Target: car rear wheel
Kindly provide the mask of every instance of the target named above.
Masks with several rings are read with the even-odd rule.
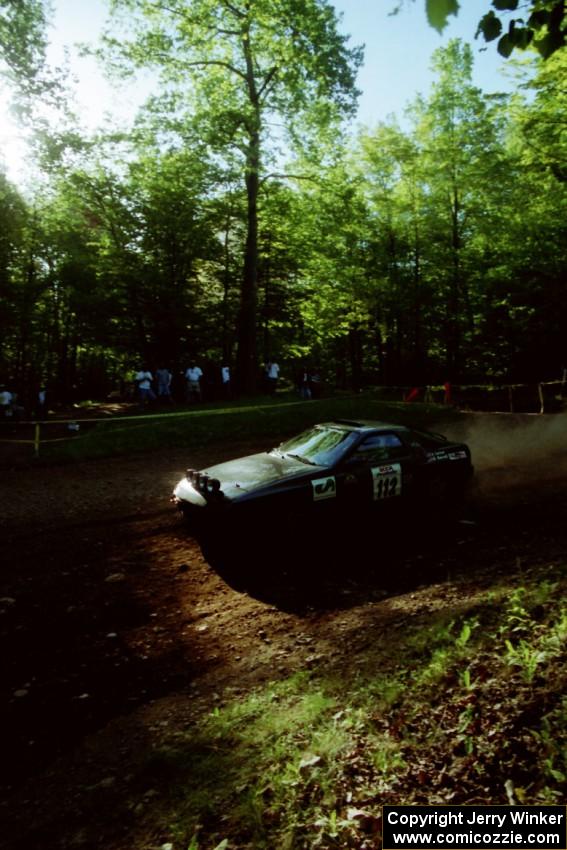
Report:
[[[440,475],[434,475],[429,482],[426,495],[429,505],[436,509],[444,508],[449,504],[451,497],[451,488],[448,481]]]
[[[440,475],[434,475],[429,482],[426,491],[426,509],[430,517],[436,521],[451,522],[458,520],[461,516],[463,510],[465,483],[460,480],[452,480]]]

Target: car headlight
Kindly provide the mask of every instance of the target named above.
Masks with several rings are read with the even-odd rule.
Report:
[[[207,473],[203,473],[189,467],[186,471],[186,478],[196,491],[203,493],[207,493],[213,495],[222,495],[221,487],[221,483],[218,479],[210,478]]]

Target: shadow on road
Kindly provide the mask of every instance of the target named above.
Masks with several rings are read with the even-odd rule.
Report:
[[[388,522],[353,528],[333,528],[316,537],[301,531],[287,537],[250,541],[245,550],[206,554],[208,562],[230,586],[289,613],[308,615],[314,611],[339,610],[411,591],[421,586],[454,580],[481,579],[488,583],[513,570],[527,557],[539,560],[543,543],[548,553],[559,549],[564,552],[567,541],[567,529],[564,522],[567,499],[565,488],[554,485],[518,488],[503,495],[490,480],[481,480],[456,520],[406,515],[388,518]]]
[[[431,525],[414,521],[410,524],[401,520],[381,530],[365,529],[351,533],[346,529],[339,529],[332,539],[316,539],[297,534],[293,540],[262,541],[257,547],[251,545],[244,551],[206,552],[208,562],[230,586],[285,611],[299,615],[307,615],[315,611],[345,609],[366,602],[406,592],[420,585],[445,581],[464,568],[462,551],[473,546],[478,535],[478,526],[471,521]]]

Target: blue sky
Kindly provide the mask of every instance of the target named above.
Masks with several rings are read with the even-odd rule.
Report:
[[[332,4],[343,16],[341,30],[351,35],[353,44],[365,44],[365,63],[359,74],[358,84],[362,92],[358,117],[361,123],[373,125],[392,112],[401,117],[404,108],[414,97],[416,93],[427,93],[433,78],[429,70],[432,53],[451,39],[458,37],[471,43],[475,59],[474,83],[487,92],[509,90],[511,85],[501,73],[507,62],[497,55],[495,43],[485,45],[483,41],[474,37],[479,19],[489,6],[489,0],[463,0],[458,17],[452,17],[442,36],[428,25],[425,13],[425,0],[408,0],[397,15],[389,14],[396,5],[396,0],[337,0]]]
[[[372,126],[394,112],[400,119],[405,108],[418,92],[426,94],[432,82],[429,66],[432,52],[451,38],[460,37],[472,43],[475,56],[475,83],[485,91],[510,90],[512,84],[500,73],[507,63],[498,56],[494,43],[482,51],[483,43],[474,39],[477,23],[489,4],[489,0],[464,0],[459,14],[440,35],[428,25],[425,15],[425,0],[407,0],[397,15],[390,15],[398,0],[336,0],[333,4],[338,12],[342,14],[341,31],[350,34],[352,45],[365,44],[365,62],[359,73],[358,85],[362,92],[357,123]],[[106,0],[53,0],[55,12],[51,34],[50,61],[56,64],[62,61],[64,48],[69,52],[72,70],[78,79],[77,100],[81,108],[81,120],[88,129],[93,129],[102,122],[105,111],[127,122],[132,118],[136,107],[148,92],[147,85],[140,84],[134,89],[115,92],[105,80],[94,59],[79,57],[76,43],[95,41],[106,17]],[[21,158],[24,147],[22,134],[2,114],[2,100],[0,96],[0,148],[10,176],[15,180],[22,176]]]
[[[394,112],[400,115],[417,91],[426,92],[431,82],[429,65],[432,52],[451,38],[460,37],[473,43],[475,58],[475,83],[490,92],[506,85],[499,71],[506,63],[498,56],[494,43],[482,52],[483,42],[473,40],[478,22],[490,0],[464,0],[458,16],[450,18],[450,23],[441,36],[428,25],[425,14],[425,0],[407,0],[397,15],[390,14],[398,0],[334,0],[333,5],[342,16],[341,31],[350,35],[352,45],[365,44],[365,61],[359,75],[359,87],[363,92],[360,102],[360,122],[373,124]],[[56,46],[55,56],[60,56],[61,47],[79,41],[87,41],[98,32],[105,18],[106,3],[102,0],[55,0],[56,13],[54,35]],[[101,87],[100,77],[93,60],[76,60],[81,69],[82,89],[88,100],[91,119],[98,119],[102,106],[101,91],[110,96],[106,86]]]

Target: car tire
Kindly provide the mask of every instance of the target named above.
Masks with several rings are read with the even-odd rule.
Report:
[[[425,494],[426,498],[427,514],[430,520],[436,524],[440,523],[449,524],[457,522],[462,516],[464,508],[464,483],[460,480],[448,480],[440,475],[434,475],[429,482]]]
[[[440,475],[434,475],[428,483],[426,494],[428,505],[435,509],[444,509],[450,504],[453,487],[451,487],[449,481]]]

